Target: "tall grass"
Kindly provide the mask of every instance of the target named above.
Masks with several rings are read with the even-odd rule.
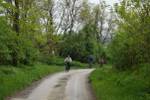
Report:
[[[139,65],[139,69],[130,70],[122,72],[117,71],[111,68],[113,67],[109,66],[106,66],[100,69],[95,70],[91,75],[90,77],[92,84],[93,88],[95,91],[97,98],[97,100],[150,100],[150,64],[145,64],[140,66]]]
[[[37,64],[38,65],[30,66],[25,66],[20,68],[16,67],[9,66],[5,67],[7,66],[0,66],[0,100],[4,100],[5,97],[11,95],[17,91],[21,90],[29,85],[34,81],[38,80],[47,75],[56,72],[63,70],[63,67],[49,65]]]

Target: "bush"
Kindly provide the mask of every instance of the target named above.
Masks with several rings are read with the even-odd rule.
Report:
[[[38,57],[39,53],[39,52],[37,48],[35,48],[31,40],[27,39],[22,36],[20,36],[19,38],[18,36],[19,44],[18,42],[18,47],[19,55],[18,53],[19,59],[18,59],[20,64],[21,63],[22,63],[26,65],[27,64],[28,65],[33,64],[36,60],[37,62],[39,55]]]
[[[80,61],[86,63],[87,61],[87,57],[90,55],[94,55],[96,56],[98,50],[97,41],[97,40],[94,33],[95,33],[96,30],[94,25],[90,25],[89,24],[85,25],[83,29],[77,33],[73,33],[65,35],[64,35],[65,37],[62,43],[60,43],[59,48],[60,46],[60,51],[59,49],[60,55],[63,57],[67,57],[65,56],[69,55],[74,59],[78,61]]]
[[[30,64],[34,62],[37,57],[38,50],[34,47],[32,41],[25,37],[21,34],[22,35],[17,36],[17,34],[11,30],[9,26],[6,24],[5,20],[1,19],[0,20],[0,48],[1,48],[0,51],[0,64],[9,64],[18,65],[19,63],[26,64]]]
[[[14,41],[16,37],[16,34],[10,30],[10,29],[7,25],[5,21],[6,20],[0,19],[0,27],[1,25],[0,30],[0,49],[1,47],[0,52],[0,64],[7,64],[11,62],[12,60],[12,56],[10,55],[12,51],[11,46],[14,45],[15,45],[15,41]]]
[[[134,36],[128,37],[128,34],[126,33],[119,33],[121,34],[117,34],[117,35],[110,45],[109,44],[108,50],[109,48],[109,54],[112,61],[112,62],[116,68],[121,70],[131,68],[133,66],[135,66],[142,63],[149,63],[150,61],[150,56],[149,56],[150,54],[149,49],[150,49],[145,40],[145,36],[140,34]]]
[[[127,69],[137,65],[141,63],[150,63],[150,33],[150,14],[146,13],[148,9],[144,8],[143,10],[143,6],[149,6],[148,0],[143,1],[137,0],[128,0],[127,2],[124,0],[123,0],[119,6],[116,6],[117,9],[116,10],[120,18],[119,17],[118,24],[118,28],[116,32],[117,33],[116,36],[113,40],[109,47],[110,51],[111,58],[113,63],[116,68],[121,69]],[[138,12],[137,9],[140,11],[142,12]]]

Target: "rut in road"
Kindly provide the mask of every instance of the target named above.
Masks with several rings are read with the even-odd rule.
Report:
[[[95,100],[94,96],[93,95],[89,86],[88,79],[89,74],[94,70],[92,69],[82,69],[80,70],[73,70],[69,72],[64,72],[53,75],[47,78],[43,81],[35,88],[32,90],[31,91],[27,97],[26,95],[26,98],[21,97],[21,96],[9,99],[12,100]]]

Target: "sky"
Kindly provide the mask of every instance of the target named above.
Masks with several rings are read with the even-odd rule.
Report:
[[[106,1],[106,4],[113,6],[114,3],[117,3],[121,0],[103,0]],[[95,4],[99,3],[99,0],[88,0],[92,3],[97,3]]]

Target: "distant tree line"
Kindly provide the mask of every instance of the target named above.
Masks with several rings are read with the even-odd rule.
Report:
[[[51,0],[0,0],[0,59],[0,64],[10,64],[14,65],[23,64],[31,64],[37,61],[42,61],[51,59],[54,55],[64,57],[68,55],[71,55],[73,59],[81,61],[86,63],[86,57],[89,55],[95,55],[96,59],[101,58],[103,53],[104,53],[103,46],[106,42],[110,41],[114,36],[114,32],[116,24],[115,19],[116,15],[114,13],[113,9],[108,7],[105,2],[101,2],[98,4],[92,4],[85,0],[57,0],[59,1]],[[110,8],[109,12],[107,9]]]

